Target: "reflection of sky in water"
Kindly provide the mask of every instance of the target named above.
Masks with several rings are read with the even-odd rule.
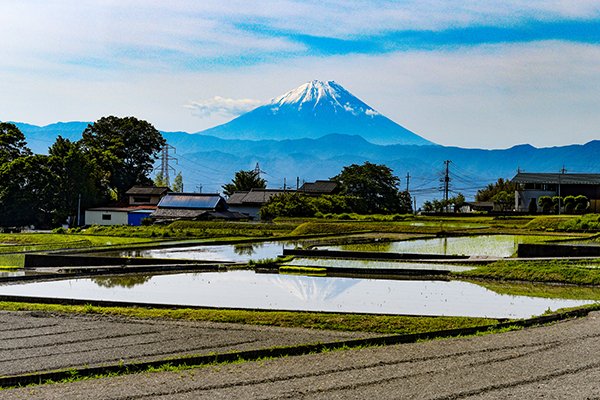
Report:
[[[90,279],[79,279],[0,286],[0,295],[13,295],[139,302],[148,303],[190,305],[213,307],[263,309],[380,313],[391,314],[475,316],[520,318],[541,314],[549,308],[553,310],[564,307],[571,307],[592,302],[584,301],[538,298],[519,296],[501,295],[475,284],[458,281],[385,280],[317,277],[264,274],[257,274],[251,271],[232,271],[225,273],[209,273],[156,275],[146,282],[129,288],[99,286]]]
[[[25,275],[25,271],[21,269],[15,270],[1,270],[0,268],[0,277],[6,277],[23,276]]]
[[[119,253],[120,256],[144,257],[153,258],[178,259],[221,261],[246,262],[250,260],[258,260],[270,258],[275,258],[282,253],[283,248],[294,248],[297,243],[289,242],[263,242],[261,243],[247,243],[227,245],[200,245],[187,247],[169,248],[128,251]]]
[[[535,238],[526,236],[508,235],[479,235],[481,236],[433,238],[414,240],[401,241],[386,243],[380,243],[381,251],[399,253],[441,254],[450,255],[485,256],[500,257],[510,257],[516,252],[518,244],[528,242],[532,242]],[[351,245],[342,245],[340,246],[327,246],[319,247],[320,249],[339,250],[360,250],[360,245],[355,246]]]

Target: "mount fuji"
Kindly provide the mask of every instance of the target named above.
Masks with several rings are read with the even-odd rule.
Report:
[[[434,144],[382,115],[353,95],[336,82],[314,80],[273,99],[268,103],[242,115],[227,123],[197,133],[212,136],[224,139],[268,140],[277,140],[310,138],[315,139],[331,134],[358,135],[371,143],[382,144],[428,145]]]

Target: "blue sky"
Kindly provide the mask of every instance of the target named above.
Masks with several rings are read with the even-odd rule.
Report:
[[[58,121],[94,120],[106,115],[133,115],[147,120],[162,130],[196,132],[226,121],[311,79],[335,80],[372,107],[402,125],[436,143],[466,147],[503,148],[522,143],[544,146],[583,143],[600,137],[600,1],[430,1],[168,1],[5,1],[0,2],[0,119],[21,121],[42,125]]]

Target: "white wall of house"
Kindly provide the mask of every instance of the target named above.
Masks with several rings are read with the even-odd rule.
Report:
[[[548,196],[552,197],[557,195],[555,191],[533,190],[523,190],[515,192],[515,210],[518,211],[527,212],[528,210],[529,204],[532,198],[536,200],[536,205],[539,198],[543,196]],[[540,211],[539,206],[537,206],[539,212]]]
[[[108,211],[96,210],[85,210],[85,225],[128,225],[128,215],[127,211],[118,211],[112,210]]]

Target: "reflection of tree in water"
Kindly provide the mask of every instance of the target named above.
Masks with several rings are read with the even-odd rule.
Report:
[[[129,288],[146,283],[151,279],[152,275],[133,275],[131,276],[118,276],[98,277],[92,278],[92,281],[101,287],[111,288],[119,286],[120,287]]]
[[[249,243],[244,243],[242,244],[237,244],[233,245],[233,249],[236,254],[242,256],[246,256],[244,255],[250,256],[254,254],[256,250],[254,250],[263,246],[259,243],[255,244]]]

